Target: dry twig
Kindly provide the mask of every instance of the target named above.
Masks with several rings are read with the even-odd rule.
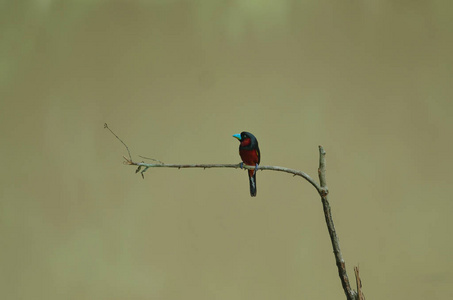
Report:
[[[329,192],[327,187],[326,176],[326,161],[325,159],[326,153],[323,147],[319,145],[319,166],[318,170],[319,180],[319,184],[304,172],[297,170],[276,166],[259,166],[259,170],[268,170],[288,173],[294,176],[300,176],[309,182],[319,193],[323,207],[325,219],[331,242],[340,279],[343,289],[348,300],[365,300],[361,289],[361,283],[358,271],[358,268],[354,268],[356,277],[358,292],[352,289],[349,281],[344,260],[340,249],[339,240],[335,229],[328,197]],[[134,162],[130,156],[129,148],[115,135],[125,146],[129,153],[129,159],[123,156],[126,161],[124,163],[128,165],[134,165],[138,167],[135,173],[140,172],[143,178],[145,172],[150,168],[201,168],[205,169],[212,168],[240,168],[242,164],[166,164],[154,159],[160,163],[150,164],[142,162]],[[255,166],[249,166],[244,164],[242,168],[249,169],[255,169]],[[110,130],[105,123],[105,127]]]

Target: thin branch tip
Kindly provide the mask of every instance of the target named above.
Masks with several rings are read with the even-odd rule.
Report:
[[[138,173],[141,169],[142,166],[138,166],[138,167],[135,172],[136,173]]]
[[[135,163],[133,163],[132,159],[129,159],[124,156],[122,157],[127,161],[123,162],[123,164],[130,165],[135,165]]]
[[[130,151],[128,147],[114,132],[108,127],[107,123],[104,123],[104,128],[108,129],[124,146],[126,149],[128,153],[130,161],[132,161],[132,157]]]
[[[355,267],[354,266],[354,270],[356,279],[357,291],[353,291],[357,300],[365,300],[365,298],[364,294],[362,290],[362,284],[361,279],[359,273],[359,266]]]

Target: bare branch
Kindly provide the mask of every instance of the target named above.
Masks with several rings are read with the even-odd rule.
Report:
[[[132,160],[131,154],[128,147],[114,132],[109,128],[107,123],[104,123],[104,128],[109,130],[125,147],[128,152],[130,160]]]
[[[359,267],[357,266],[358,267],[354,267],[355,277],[356,277],[357,293],[357,300],[365,300],[365,297],[362,291],[362,285],[359,273]]]
[[[138,155],[139,157],[153,161],[158,163],[162,164],[165,163],[157,159],[145,157],[140,155]]]
[[[340,249],[339,240],[337,236],[332,216],[331,211],[330,205],[328,199],[328,192],[325,173],[326,173],[326,169],[325,158],[326,153],[321,145],[319,148],[319,152],[320,156],[318,173],[321,186],[321,191],[320,193],[323,206],[324,213],[327,226],[333,249],[334,254],[339,275],[344,291],[348,300],[356,300],[356,292],[353,290],[351,288],[346,270],[345,263]]]
[[[138,166],[140,168],[145,167],[141,171],[142,175],[149,168],[176,168],[180,169],[185,168],[201,168],[205,169],[214,168],[240,168],[240,164],[166,164],[162,163],[154,164],[150,164],[142,162],[135,162],[123,156],[125,160],[125,164]],[[301,171],[282,167],[276,166],[259,166],[258,170],[269,170],[283,172],[291,174],[295,176],[299,176],[305,179],[310,183],[320,192],[321,188],[309,175]],[[250,166],[244,164],[242,168],[251,170],[255,169],[255,166]]]
[[[326,174],[326,162],[325,158],[326,154],[323,147],[319,145],[319,155],[320,153],[318,173],[320,184],[316,182],[308,175],[302,171],[276,166],[259,166],[258,170],[267,170],[283,172],[299,176],[305,179],[316,188],[321,197],[326,223],[331,241],[341,283],[348,300],[356,300],[357,292],[351,288],[346,269],[345,262],[342,255],[331,212],[328,196],[329,192],[327,187]],[[242,164],[166,164],[162,163],[154,164],[150,164],[142,162],[135,162],[123,156],[125,160],[125,164],[138,166],[136,172],[140,172],[142,176],[150,168],[196,168],[201,168],[205,169],[212,168],[240,168]],[[255,166],[243,165],[243,169],[255,170]]]
[[[332,245],[336,263],[339,275],[343,289],[348,300],[364,300],[358,267],[354,269],[356,277],[357,287],[358,293],[351,288],[346,269],[345,262],[342,255],[339,244],[339,240],[334,225],[329,202],[328,197],[329,192],[327,187],[326,176],[326,162],[325,158],[326,154],[323,147],[319,145],[319,166],[318,170],[319,180],[319,184],[312,179],[309,175],[301,171],[277,166],[259,166],[258,170],[267,170],[283,172],[301,177],[308,181],[311,185],[315,187],[321,197],[325,219]],[[146,171],[150,168],[201,168],[205,169],[214,168],[242,168],[252,170],[256,167],[243,164],[166,164],[156,159],[150,159],[158,163],[152,164],[133,161],[129,150],[126,144],[105,124],[103,127],[109,129],[112,134],[125,146],[129,154],[129,159],[123,156],[125,160],[124,164],[137,166],[136,173],[140,172],[143,178]]]

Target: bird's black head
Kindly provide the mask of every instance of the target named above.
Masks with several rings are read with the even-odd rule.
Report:
[[[254,135],[249,132],[244,131],[239,134],[236,134],[232,136],[236,138],[241,142],[241,146],[251,146],[256,147],[258,146],[258,142]]]

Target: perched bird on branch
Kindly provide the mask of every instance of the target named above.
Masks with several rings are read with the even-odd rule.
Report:
[[[239,153],[243,163],[247,164],[245,165],[255,166],[255,170],[248,170],[248,173],[250,185],[250,193],[252,197],[256,196],[257,191],[256,184],[256,173],[258,169],[258,166],[260,162],[260,152],[257,140],[253,134],[244,131],[239,134],[232,135],[239,140],[240,144],[239,149]],[[241,165],[242,168],[242,162]]]

